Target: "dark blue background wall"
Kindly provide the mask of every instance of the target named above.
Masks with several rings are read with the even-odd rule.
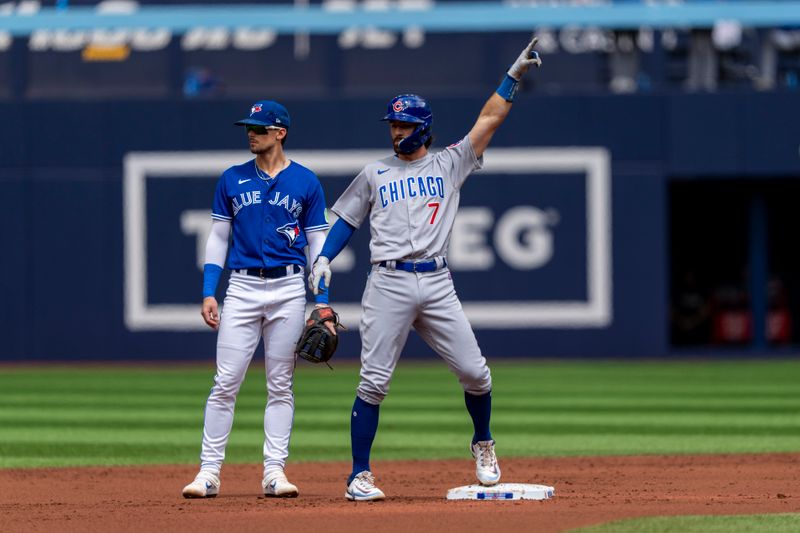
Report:
[[[4,299],[0,312],[0,358],[8,360],[200,359],[213,357],[215,336],[212,332],[128,331],[123,319],[123,158],[128,152],[243,150],[243,133],[230,124],[248,112],[250,101],[204,102],[0,103],[0,179],[2,192],[0,286]],[[493,141],[493,147],[605,147],[611,155],[613,321],[606,327],[476,330],[485,354],[495,356],[656,356],[668,354],[668,180],[674,177],[800,177],[798,95],[793,93],[751,94],[604,96],[563,97],[523,95]],[[501,264],[486,273],[454,272],[461,299],[486,299],[488,284],[499,299],[538,300],[548,291],[565,298],[582,294],[581,243],[587,228],[578,221],[584,192],[580,180],[544,175],[532,178],[529,188],[512,178],[481,178],[467,181],[461,206],[486,206],[498,214],[518,203],[557,208],[563,216],[553,230],[556,252],[549,268],[518,272]],[[155,302],[199,303],[201,274],[194,265],[194,239],[179,234],[171,209],[209,209],[214,180],[185,180],[180,183],[160,183],[148,191],[163,207],[148,212],[148,249],[155,251],[149,268],[156,273],[148,296]],[[385,125],[377,121],[386,104],[382,99],[284,100],[294,119],[287,150],[387,148]],[[438,147],[456,140],[467,132],[481,108],[483,98],[432,98]],[[336,277],[335,299],[356,302],[364,282],[366,230],[360,231],[354,246],[360,267]],[[322,176],[330,206],[348,180]],[[358,356],[358,333],[345,333],[340,356]],[[420,356],[431,352],[413,336],[406,353]]]

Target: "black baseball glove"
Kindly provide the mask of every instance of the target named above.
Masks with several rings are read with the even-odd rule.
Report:
[[[328,362],[334,354],[338,344],[338,336],[332,333],[325,322],[330,322],[334,328],[346,329],[340,324],[338,314],[330,307],[321,307],[313,310],[308,319],[305,327],[296,345],[295,351],[296,355],[312,363],[326,363],[330,367]]]

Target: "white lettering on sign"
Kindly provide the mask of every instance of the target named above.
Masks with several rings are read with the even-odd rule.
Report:
[[[489,271],[495,266],[495,254],[489,241],[490,234],[498,256],[509,266],[518,270],[532,270],[546,265],[553,257],[553,239],[552,226],[558,222],[558,213],[552,209],[545,211],[532,206],[517,206],[506,211],[498,220],[496,225],[491,209],[484,207],[468,207],[460,208],[456,217],[447,258],[450,268],[455,271]],[[210,210],[186,210],[181,213],[180,226],[183,234],[195,238],[196,257],[195,261],[198,269],[202,271],[205,259],[205,246],[213,224]],[[356,269],[358,261],[352,248],[348,246],[332,261],[332,270],[336,272],[348,272]],[[363,258],[363,265],[369,261]]]
[[[494,265],[495,257],[487,241],[487,236],[494,221],[491,209],[484,207],[465,207],[459,209],[455,219],[448,252],[448,264],[454,270],[468,271],[473,270],[490,270]]]
[[[496,227],[494,235],[495,245],[498,253],[505,263],[518,270],[530,270],[542,267],[553,258],[553,238],[552,225],[558,221],[558,213],[553,209],[545,211],[532,206],[518,206],[507,211],[499,221]]]
[[[211,231],[212,223],[211,210],[188,210],[182,212],[180,218],[180,227],[184,235],[195,237],[196,259],[197,268],[202,272],[204,265],[206,244]]]
[[[491,232],[494,221],[492,210],[486,207],[468,207],[460,208],[454,224],[448,255],[448,263],[453,270],[468,271],[488,271],[495,265],[495,256],[489,243],[490,233],[497,253],[505,264],[517,270],[531,270],[542,267],[553,258],[553,235],[552,228],[559,220],[558,212],[553,209],[544,210],[531,206],[516,206],[502,214]]]
[[[145,52],[165,49],[169,44],[172,38],[172,34],[169,30],[162,28],[150,29],[143,28],[132,30],[125,29],[109,30],[105,29],[83,30],[67,30],[63,29],[47,30],[36,30],[32,32],[28,42],[28,48],[32,51],[38,52],[53,51],[67,52],[79,50],[89,45],[95,45],[104,46],[129,44],[132,50]]]

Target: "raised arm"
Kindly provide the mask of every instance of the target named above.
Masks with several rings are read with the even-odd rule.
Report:
[[[541,61],[537,52],[533,50],[538,40],[534,37],[507,72],[496,92],[492,94],[483,107],[477,120],[468,135],[476,156],[481,158],[495,131],[504,121],[510,110],[517,91],[519,82],[524,74],[532,65],[541,66]]]

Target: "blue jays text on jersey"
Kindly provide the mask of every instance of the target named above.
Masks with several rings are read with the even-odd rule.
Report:
[[[274,178],[263,179],[256,170],[255,160],[231,167],[224,172],[218,181],[212,209],[212,217],[219,220],[230,221],[232,225],[232,239],[227,266],[232,269],[251,268],[269,268],[294,264],[306,266],[306,258],[304,249],[307,245],[306,232],[327,230],[328,226],[325,215],[325,198],[317,176],[310,170],[293,161]]]
[[[254,204],[261,204],[261,190],[242,192],[239,197],[235,197],[231,201],[233,209],[233,215],[236,216],[241,208]],[[282,197],[280,192],[276,190],[274,198],[267,201],[272,205],[281,205],[291,212],[297,219],[302,211],[302,205],[297,199],[291,199],[291,208],[289,204],[290,199],[288,194]]]
[[[440,176],[435,177],[431,176],[424,177],[422,176],[411,176],[403,179],[389,181],[378,188],[378,194],[380,199],[381,207],[385,208],[391,203],[420,196],[445,198],[444,178]],[[378,174],[383,174],[379,169]]]

